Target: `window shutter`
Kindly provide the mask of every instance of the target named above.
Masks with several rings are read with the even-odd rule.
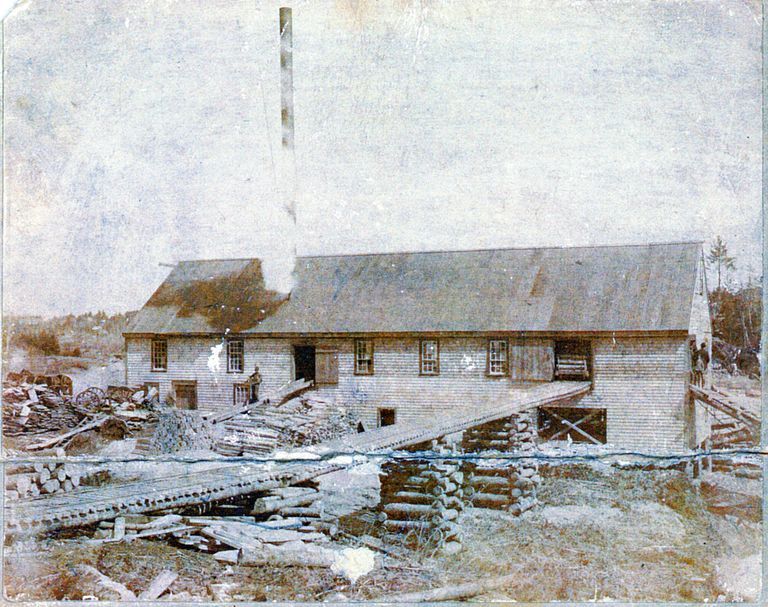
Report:
[[[334,350],[318,350],[315,357],[316,363],[316,368],[315,372],[317,384],[338,384],[338,352]]]

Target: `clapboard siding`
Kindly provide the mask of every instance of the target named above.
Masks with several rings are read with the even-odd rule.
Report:
[[[251,337],[245,339],[245,373],[231,374],[226,372],[226,347],[221,348],[218,371],[212,371],[208,364],[213,348],[222,344],[221,339],[192,337],[168,338],[169,367],[167,372],[151,372],[150,367],[150,338],[129,338],[126,342],[126,360],[129,385],[137,385],[151,381],[160,382],[161,399],[170,392],[173,380],[197,380],[199,409],[222,410],[232,406],[232,383],[244,382],[258,363],[263,380],[262,393],[268,393],[293,379],[293,345],[303,343],[338,352],[338,385],[321,385],[317,391],[350,408],[369,427],[376,426],[378,408],[394,408],[399,422],[448,413],[453,409],[505,400],[511,390],[531,380],[550,380],[552,376],[553,346],[551,340],[510,340],[510,376],[501,378],[487,376],[487,339],[483,337],[451,338],[440,339],[440,373],[436,376],[420,376],[419,371],[419,338],[374,338],[374,376],[354,375],[354,340],[350,338],[303,340]],[[607,408],[608,442],[618,447],[632,449],[682,449],[688,445],[693,420],[686,410],[686,396],[689,367],[689,355],[685,338],[609,338],[593,340],[594,390],[578,403],[586,407]]]
[[[150,354],[151,340],[146,338],[127,338],[126,343],[126,358],[128,385],[140,385],[146,382],[160,382],[160,399],[165,399],[172,389],[172,381],[197,381],[198,408],[205,411],[224,410],[233,405],[233,384],[246,382],[256,363],[260,367],[263,394],[273,390],[290,381],[293,375],[292,348],[289,341],[274,339],[245,339],[244,373],[227,373],[226,346],[221,347],[217,357],[218,367],[209,368],[209,360],[215,347],[223,345],[221,339],[192,337],[169,337],[168,342],[168,370],[164,372],[152,372],[150,364]]]
[[[213,348],[222,344],[221,339],[190,337],[168,338],[168,371],[152,372],[150,368],[150,354],[151,340],[147,338],[130,338],[126,340],[128,379],[129,385],[138,385],[148,382],[159,382],[162,400],[172,391],[172,381],[197,380],[199,408],[203,410],[222,410],[232,405],[232,383],[244,382],[258,362],[263,381],[261,393],[266,393],[293,379],[293,344],[310,343],[321,349],[338,351],[338,384],[334,386],[320,386],[317,392],[337,399],[339,403],[350,407],[369,427],[376,424],[378,408],[395,408],[401,421],[444,412],[456,407],[485,403],[507,397],[510,389],[526,380],[542,380],[551,378],[552,342],[545,340],[531,340],[525,343],[516,342],[525,357],[518,357],[519,364],[511,365],[509,377],[488,377],[486,373],[487,338],[453,338],[440,340],[440,373],[436,376],[419,375],[419,338],[374,339],[375,374],[371,376],[354,375],[354,339],[300,340],[256,338],[245,338],[245,368],[242,374],[226,373],[226,347],[221,348],[218,371],[212,372],[208,364]]]
[[[687,444],[690,423],[686,416],[686,393],[690,367],[686,342],[683,338],[618,338],[593,340],[593,391],[579,401],[581,406],[605,407],[607,411],[607,441],[620,448],[645,450],[684,449]]]
[[[419,374],[419,338],[386,338],[374,339],[374,376],[354,375],[353,339],[322,342],[328,346],[338,348],[339,383],[336,387],[324,386],[319,389],[321,393],[335,396],[339,402],[347,404],[368,427],[376,426],[378,408],[395,408],[398,421],[414,420],[421,417],[445,414],[456,408],[485,404],[506,399],[511,389],[521,385],[521,380],[511,377],[488,377],[486,373],[487,338],[440,338],[440,373],[436,376],[423,376]],[[545,340],[536,340],[527,345],[526,351],[535,352],[535,360],[528,367],[541,375],[540,366],[536,361],[552,359],[552,344]],[[537,351],[549,349],[549,354]],[[537,379],[531,375],[525,378]]]

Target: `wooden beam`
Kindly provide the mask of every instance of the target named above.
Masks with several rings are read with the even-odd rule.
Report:
[[[595,411],[583,417],[574,423],[566,420],[552,411],[547,410],[548,415],[561,422],[562,425],[566,425],[567,427],[559,431],[548,440],[553,440],[571,429],[585,437],[593,443],[599,445],[602,443],[577,426],[587,421],[598,414],[600,412]]]

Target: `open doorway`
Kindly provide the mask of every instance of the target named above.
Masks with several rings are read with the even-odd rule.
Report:
[[[555,379],[572,381],[577,380],[583,380],[587,381],[591,380],[591,368],[592,364],[591,345],[590,341],[561,341],[559,340],[555,342],[554,354],[555,352]]]
[[[395,409],[387,408],[379,408],[378,411],[378,426],[383,427],[393,425],[396,423],[396,413]]]
[[[315,375],[316,363],[316,351],[315,346],[294,346],[295,379],[302,379],[310,381],[314,381],[316,377]]]

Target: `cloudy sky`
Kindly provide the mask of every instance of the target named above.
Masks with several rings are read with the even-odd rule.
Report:
[[[353,0],[289,2],[218,0],[25,0],[5,20],[5,168],[4,309],[16,313],[48,315],[101,309],[118,311],[138,308],[170,270],[164,264],[187,258],[264,257],[273,285],[285,284],[293,249],[304,254],[619,243],[726,238],[742,269],[759,273],[761,244],[760,181],[760,3],[754,0],[680,2],[652,1]],[[297,228],[293,230],[283,202],[279,113],[278,5],[294,6]]]

